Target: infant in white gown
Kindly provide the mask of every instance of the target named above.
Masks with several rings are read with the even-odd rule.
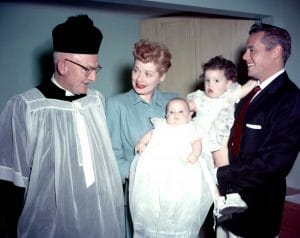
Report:
[[[188,158],[192,151],[192,142],[199,139],[199,134],[195,129],[194,125],[190,122],[176,125],[169,125],[165,119],[156,120],[151,120],[154,124],[155,128],[152,132],[151,139],[141,154],[137,154],[131,166],[129,194],[131,214],[134,226],[134,237],[173,237],[198,237],[199,230],[203,223],[213,200],[199,164],[201,157],[189,163]]]

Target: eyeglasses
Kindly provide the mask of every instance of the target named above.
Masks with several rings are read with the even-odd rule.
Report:
[[[80,64],[69,59],[64,59],[64,60],[72,63],[80,67],[85,71],[86,75],[88,75],[93,71],[95,71],[96,75],[102,68],[103,67],[99,65],[96,67],[87,67]]]

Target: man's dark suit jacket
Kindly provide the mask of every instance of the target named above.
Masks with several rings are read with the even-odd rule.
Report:
[[[249,107],[245,116],[245,122],[242,129],[241,150],[239,154],[236,158],[229,152],[230,165],[221,167],[217,171],[217,175],[220,191],[223,193],[239,192],[248,205],[248,210],[239,214],[233,214],[232,219],[225,221],[222,225],[231,232],[242,237],[260,238],[273,238],[279,234],[286,190],[286,177],[290,171],[297,157],[300,147],[300,92],[296,85],[290,81],[286,72],[280,75],[265,88],[254,98]],[[235,118],[238,115],[245,100],[241,100],[236,109]]]

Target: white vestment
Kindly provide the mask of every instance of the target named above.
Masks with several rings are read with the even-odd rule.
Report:
[[[24,207],[18,225],[18,237],[34,238],[38,237],[49,238],[47,237],[64,238],[68,237],[77,238],[122,238],[124,234],[124,206],[121,180],[113,152],[106,124],[103,96],[95,90],[89,90],[86,96],[72,102],[46,98],[38,89],[35,88],[11,98],[6,105],[0,117],[0,179],[10,181],[16,185],[25,188]]]

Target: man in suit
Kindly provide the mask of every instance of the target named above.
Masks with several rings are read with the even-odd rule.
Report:
[[[238,191],[247,204],[249,209],[241,213],[234,213],[230,219],[220,223],[217,233],[218,237],[271,238],[277,237],[279,233],[286,192],[286,177],[290,171],[297,157],[300,146],[300,92],[296,85],[290,80],[284,68],[291,51],[291,39],[289,33],[284,29],[266,24],[254,24],[250,30],[243,58],[247,64],[249,77],[257,79],[261,89],[253,98],[245,114],[241,128],[240,139],[236,144],[235,132],[238,122],[238,118],[247,97],[240,101],[236,109],[235,122],[232,129],[228,146],[230,165],[218,168],[217,177],[220,191],[224,194]]]

